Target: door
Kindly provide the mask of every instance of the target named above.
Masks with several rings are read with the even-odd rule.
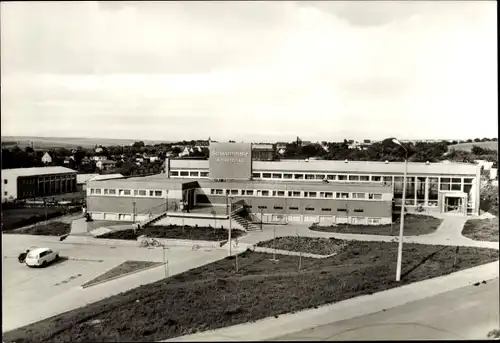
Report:
[[[458,197],[448,196],[445,199],[445,212],[454,213],[463,213],[464,211],[464,202],[462,197]]]

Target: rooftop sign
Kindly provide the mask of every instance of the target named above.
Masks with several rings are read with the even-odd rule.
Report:
[[[243,180],[247,180],[251,179],[252,172],[251,143],[214,143],[210,142],[209,173],[210,179],[222,179]]]

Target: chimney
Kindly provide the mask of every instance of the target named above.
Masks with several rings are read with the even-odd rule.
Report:
[[[167,157],[165,160],[165,171],[167,178],[170,178],[170,158]]]

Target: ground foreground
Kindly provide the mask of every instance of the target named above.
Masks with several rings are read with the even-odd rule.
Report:
[[[330,238],[295,237],[291,236],[286,237],[278,237],[274,240],[270,240],[258,243],[257,246],[261,247],[298,252],[308,253],[320,255],[331,255],[337,253],[342,250],[347,243],[341,240]]]
[[[499,222],[498,218],[492,218],[490,219],[471,219],[466,222],[462,231],[462,235],[468,238],[479,241],[499,242]]]
[[[499,251],[489,249],[471,248],[461,248],[457,251],[455,247],[405,244],[402,283],[394,282],[397,246],[394,242],[350,242],[335,256],[323,259],[301,258],[302,271],[298,272],[299,257],[281,255],[278,263],[271,262],[272,255],[247,251],[238,257],[239,273],[234,272],[235,258],[227,258],[148,285],[143,286],[84,307],[8,332],[4,336],[4,341],[28,342],[105,341],[157,341],[206,330],[214,329],[336,302],[360,295],[369,294],[413,282],[446,274],[497,260]]]
[[[312,225],[309,230],[324,232],[351,233],[356,234],[364,234],[398,236],[399,234],[400,219],[398,218],[393,224],[375,225],[364,225],[340,224],[329,226]],[[404,221],[404,236],[415,236],[429,234],[435,232],[443,220],[441,219],[426,215],[406,214]]]
[[[143,235],[156,238],[179,239],[214,241],[223,241],[228,239],[228,230],[224,229],[216,229],[208,227],[198,227],[184,226],[170,225],[168,226],[149,226],[136,232],[133,230],[123,230],[111,232],[97,237],[98,238],[117,239],[136,240],[138,236]],[[245,231],[233,229],[231,230],[232,238],[238,238],[245,234]]]
[[[163,264],[159,262],[143,261],[126,261],[121,264],[110,270],[91,280],[82,285],[83,287],[87,287],[107,281],[118,277],[123,276],[129,273],[138,271],[155,266]]]

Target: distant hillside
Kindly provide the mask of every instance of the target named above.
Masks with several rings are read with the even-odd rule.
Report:
[[[30,145],[30,141],[34,141],[35,149],[62,148],[75,148],[79,146],[86,148],[90,148],[96,145],[110,146],[113,145],[129,145],[139,140],[129,139],[120,139],[98,138],[72,138],[50,137],[39,137],[17,136],[2,136],[2,147],[17,145],[21,148],[23,148]],[[168,141],[153,141],[143,140],[145,144],[151,144],[168,143]]]
[[[484,149],[490,149],[498,151],[498,142],[494,142],[490,141],[492,142],[482,142],[462,143],[458,144],[449,146],[448,149],[453,149],[457,150],[470,151],[474,145],[478,146]]]

